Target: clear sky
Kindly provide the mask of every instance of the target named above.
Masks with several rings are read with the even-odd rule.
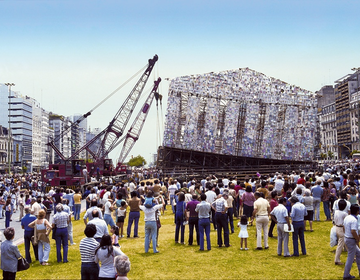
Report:
[[[360,66],[360,54],[359,17],[360,1],[356,0],[310,0],[293,0],[275,1],[271,0],[203,1],[196,0],[188,1],[154,0],[150,1],[88,0],[0,1],[0,83],[11,82],[17,84],[13,89],[40,101],[44,109],[67,116],[77,113],[85,113],[94,107],[105,97],[143,67],[154,54],[158,54],[159,59],[151,80],[159,76],[163,79],[192,74],[199,74],[247,67],[311,91],[318,91],[323,85],[332,84],[337,79],[351,72],[351,68]],[[141,153],[148,161],[160,143],[156,110],[153,106],[140,139],[130,153],[135,156]],[[99,108],[88,121],[91,127],[105,127],[113,117],[130,91],[128,86]],[[164,96],[163,113],[160,121],[165,119],[168,82],[163,80],[160,89]],[[111,154],[114,160],[118,157],[119,150]],[[149,81],[146,89],[150,89],[153,81]]]

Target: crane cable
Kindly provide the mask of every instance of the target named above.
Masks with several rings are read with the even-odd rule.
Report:
[[[116,89],[111,93],[97,105],[89,112],[92,112],[100,106],[106,101],[113,95],[122,88],[134,78],[140,73],[143,72],[146,67],[148,67],[148,65],[146,65],[136,73],[125,82]]]

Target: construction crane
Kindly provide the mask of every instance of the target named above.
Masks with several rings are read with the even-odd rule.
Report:
[[[156,101],[160,100],[161,102],[162,97],[157,91],[159,85],[161,81],[161,78],[158,78],[158,80],[154,82],[154,86],[150,93],[145,102],[127,133],[125,139],[120,155],[117,162],[117,170],[125,160],[137,140],[138,140],[146,119],[151,105],[155,97]]]
[[[75,173],[81,173],[75,170],[75,165],[77,166],[81,161],[76,159],[81,152],[85,150],[93,157],[94,161],[88,168],[91,167],[90,173],[94,171],[95,167],[99,167],[102,171],[103,175],[112,175],[110,174],[104,174],[105,169],[111,172],[112,161],[106,158],[111,151],[116,147],[117,143],[122,141],[121,137],[128,122],[136,106],[158,58],[157,54],[151,59],[149,59],[145,70],[116,114],[107,127],[83,146],[74,152],[70,157],[66,158],[56,146],[54,140],[49,142],[48,145],[52,147],[65,164],[49,165],[49,170],[42,171],[43,181],[47,182],[46,178],[46,174],[50,177],[57,177],[58,179],[52,181],[57,182],[50,185],[57,185],[60,180],[60,185],[69,186],[74,180],[68,183]],[[94,109],[104,102],[104,100],[93,109],[84,115],[71,126],[66,131],[68,131],[75,125],[77,125],[91,114]],[[102,141],[97,150],[91,149],[94,144]],[[48,174],[50,170],[58,171],[58,174]],[[105,99],[107,99],[119,89],[119,88]],[[81,183],[84,183],[80,180],[77,180]],[[63,136],[65,132],[64,130],[62,134]],[[63,182],[61,185],[61,177]]]

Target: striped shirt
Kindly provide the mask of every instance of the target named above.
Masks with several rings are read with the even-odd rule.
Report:
[[[80,248],[81,260],[83,262],[95,262],[95,251],[99,244],[94,238],[85,237],[80,241],[79,250]]]

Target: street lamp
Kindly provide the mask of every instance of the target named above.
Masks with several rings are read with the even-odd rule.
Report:
[[[10,122],[11,104],[11,87],[16,85],[13,83],[5,83],[6,86],[8,86],[9,94],[8,98],[9,100],[9,107],[8,124],[8,166],[9,170],[8,171],[10,176],[11,170],[11,148],[10,150],[11,142],[11,136],[10,132],[11,128]]]

